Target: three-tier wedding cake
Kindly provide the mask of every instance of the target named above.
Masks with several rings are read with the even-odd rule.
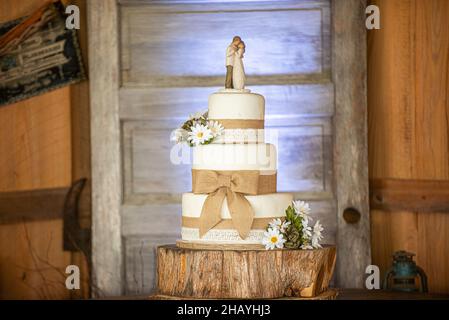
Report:
[[[286,247],[308,249],[319,247],[322,228],[318,221],[313,228],[307,224],[312,220],[309,216],[310,207],[302,201],[294,201],[291,193],[277,193],[277,152],[275,144],[265,143],[265,101],[264,97],[245,88],[245,74],[242,60],[245,52],[245,44],[237,35],[226,50],[226,75],[225,88],[210,95],[208,102],[208,111],[191,116],[174,134],[174,141],[188,143],[192,148],[192,192],[184,193],[182,197],[182,239],[177,245],[191,246],[192,242],[201,245],[245,245],[249,247],[259,247],[264,246],[269,249]]]
[[[271,219],[284,217],[286,208],[291,204],[293,199],[292,194],[286,193],[276,193],[277,173],[277,154],[275,145],[265,143],[263,133],[264,125],[265,101],[262,95],[230,89],[226,89],[213,94],[209,98],[208,114],[209,120],[218,122],[225,128],[222,134],[210,144],[196,146],[192,148],[193,155],[192,178],[192,193],[184,193],[182,197],[182,239],[189,241],[248,244],[261,244],[264,233]],[[203,209],[207,198],[219,198],[215,201],[218,207],[222,200],[222,205],[218,212],[220,216],[204,215],[208,213]],[[243,208],[236,206],[238,196],[245,198],[252,210],[245,211],[248,207],[246,202],[242,204]],[[217,192],[212,197],[206,191]],[[227,195],[225,201],[219,194]],[[232,197],[233,203],[229,203],[229,197]],[[240,217],[245,214],[253,217]],[[212,210],[209,205],[207,210]]]

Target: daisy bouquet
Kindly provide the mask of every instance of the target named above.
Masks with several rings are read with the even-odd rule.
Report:
[[[222,125],[218,121],[208,120],[207,112],[203,113],[196,113],[190,116],[188,120],[179,128],[175,130],[172,134],[171,140],[177,143],[186,143],[191,147],[199,145],[203,145],[211,143],[214,139],[222,134],[224,129]]]
[[[322,234],[323,228],[319,220],[315,223],[313,227],[309,225],[311,223],[312,219],[310,215],[310,207],[308,203],[299,200],[293,202],[286,210],[286,215],[285,219],[276,218],[271,221],[267,227],[262,242],[267,250],[287,248],[292,249],[312,249],[321,248],[320,242],[323,238]]]

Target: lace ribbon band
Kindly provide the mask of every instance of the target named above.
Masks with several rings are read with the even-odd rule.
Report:
[[[183,216],[182,219],[182,227],[190,228],[194,228],[198,229],[200,225],[200,218]],[[255,229],[264,230],[268,225],[275,217],[268,218],[255,218],[252,224],[251,229]],[[214,226],[214,229],[221,229],[219,230],[228,229],[236,229],[232,220],[233,219],[222,219],[218,224]],[[281,220],[285,219],[282,216]]]

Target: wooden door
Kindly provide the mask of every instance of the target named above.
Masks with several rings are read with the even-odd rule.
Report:
[[[266,127],[278,131],[278,190],[295,193],[295,198],[310,201],[315,215],[325,226],[327,243],[337,243],[339,248],[339,262],[347,265],[337,271],[337,283],[346,286],[361,286],[364,269],[369,261],[369,223],[367,201],[365,73],[357,67],[364,59],[363,8],[359,7],[360,1],[332,2],[326,0],[217,2],[199,3],[195,1],[94,1],[90,3],[90,38],[93,177],[93,255],[95,284],[108,294],[142,294],[152,292],[155,276],[155,249],[157,245],[171,243],[180,238],[181,194],[190,190],[190,164],[175,165],[170,162],[170,134],[189,114],[206,109],[208,96],[224,85],[224,51],[233,35],[239,34],[247,44],[245,63],[249,89],[266,97]],[[355,218],[350,226],[343,218],[343,210],[350,208],[346,215]],[[331,25],[333,11],[345,19]]]

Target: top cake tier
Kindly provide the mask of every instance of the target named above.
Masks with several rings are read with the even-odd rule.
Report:
[[[229,90],[224,90],[210,95],[208,106],[208,118],[211,120],[217,120],[222,124],[225,130],[223,135],[214,140],[214,143],[251,143],[264,142],[264,127],[265,101],[263,96],[259,94]]]

